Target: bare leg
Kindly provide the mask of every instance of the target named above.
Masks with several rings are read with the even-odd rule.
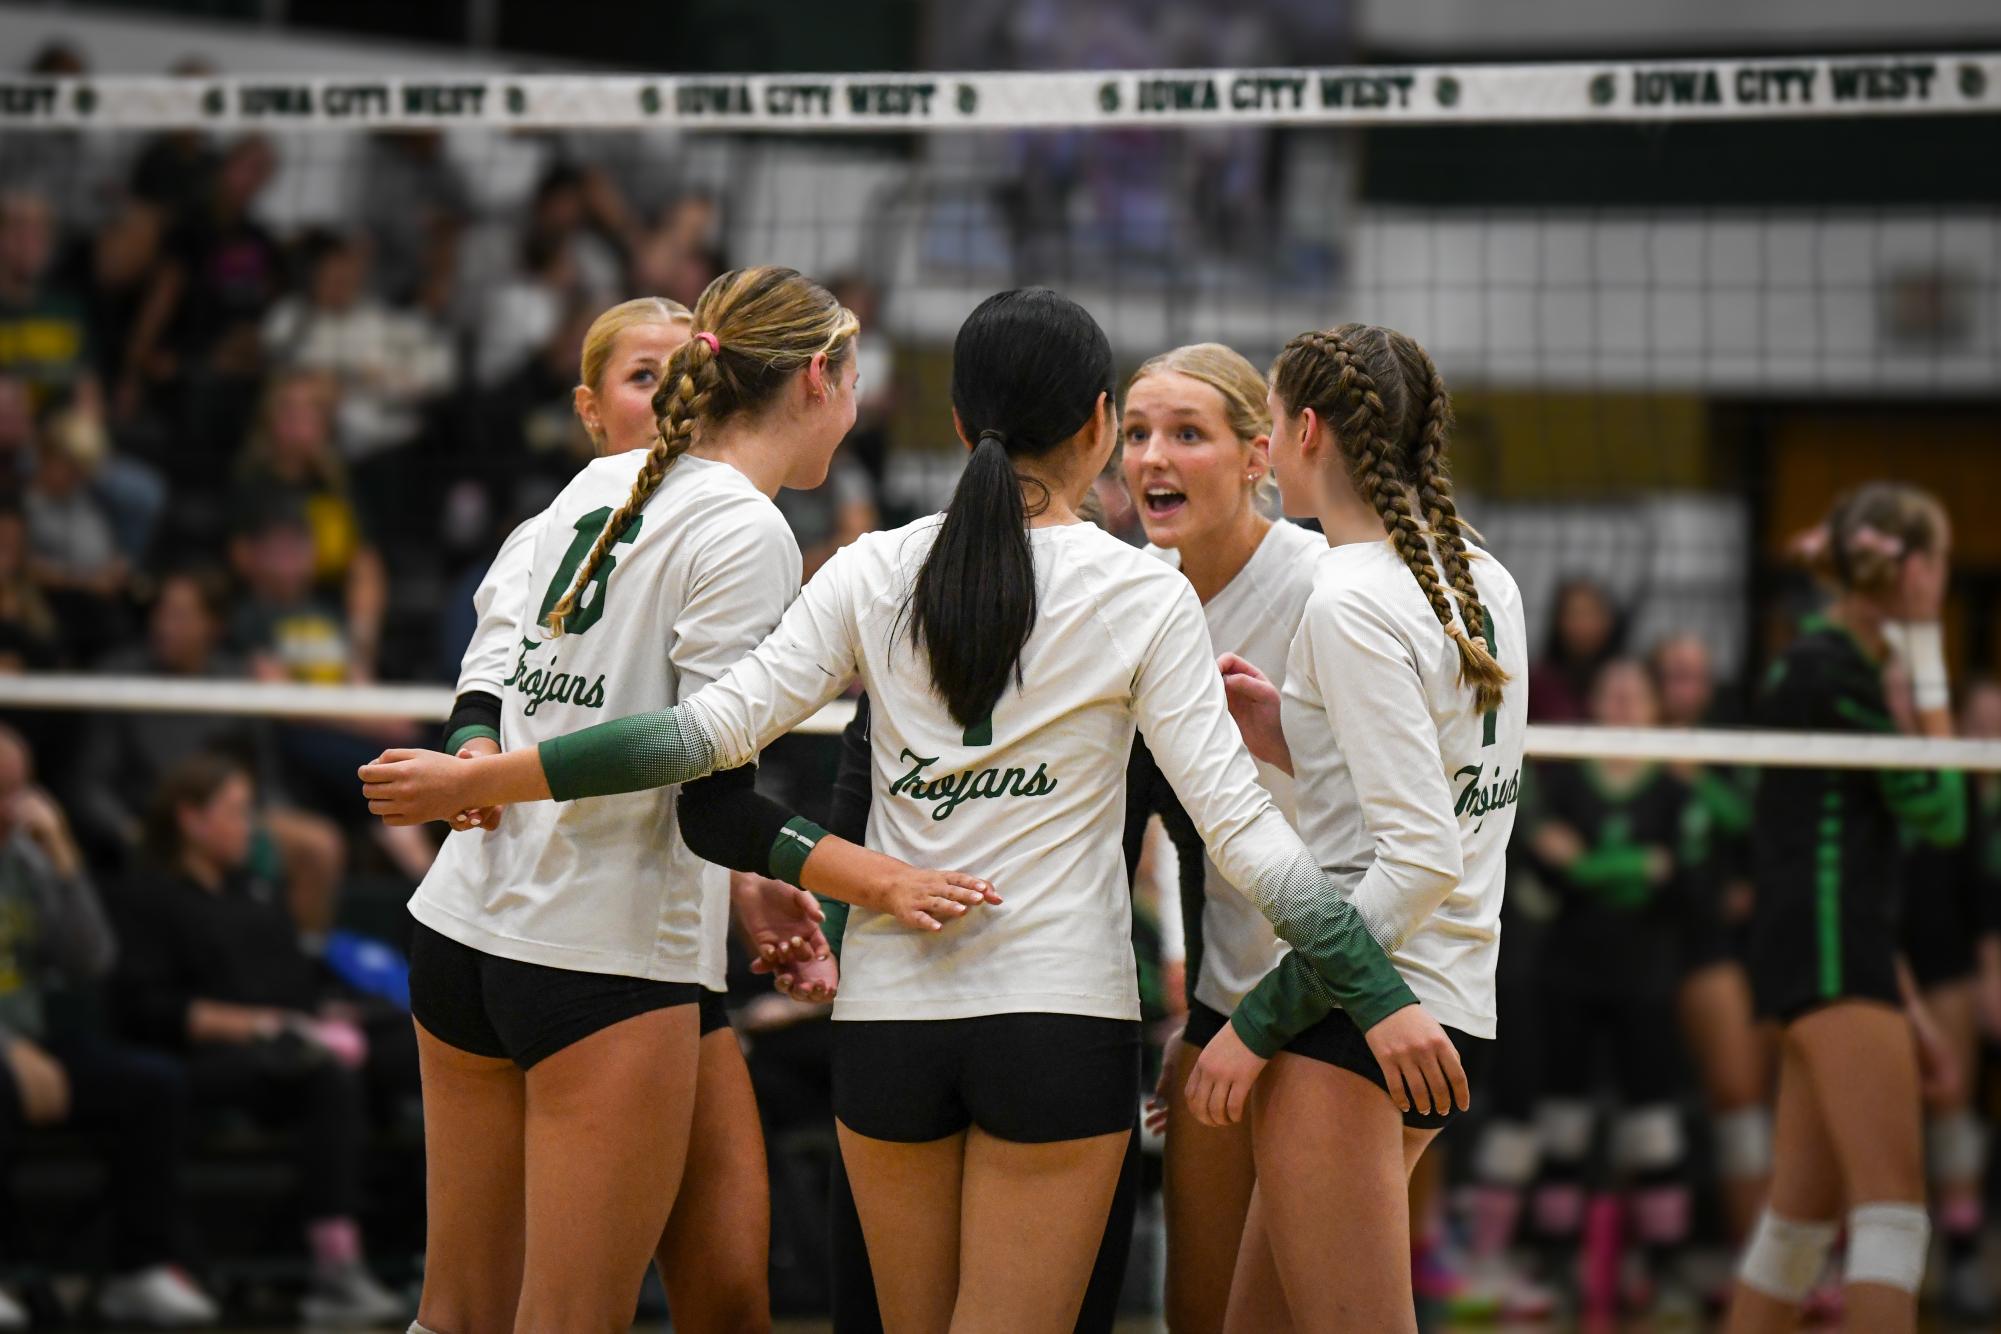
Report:
[[[1235,1272],[1227,1292],[1228,1301],[1226,1330],[1231,1334],[1284,1334],[1294,1327],[1263,1215],[1261,1202],[1254,1191],[1247,1215]]]
[[[1215,1334],[1223,1328],[1255,1180],[1249,1118],[1230,1126],[1207,1127],[1195,1119],[1185,1101],[1185,1084],[1201,1049],[1180,1044],[1177,1069],[1171,1072],[1164,1160],[1164,1197],[1167,1237],[1165,1316],[1172,1334]]]
[[[837,1122],[838,1139],[868,1248],[882,1321],[887,1334],[944,1334],[950,1327],[959,1284],[961,1190],[968,1131],[925,1143],[901,1143],[864,1137]]]
[[[1262,1218],[1296,1327],[1302,1330],[1408,1332],[1417,1331],[1411,1282],[1407,1160],[1402,1118],[1381,1088],[1349,1070],[1283,1052],[1272,1060],[1252,1092],[1252,1108]]]
[[[601,1030],[539,1062],[526,1075],[526,1264],[515,1328],[521,1331],[624,1331],[632,1321],[640,1282],[669,1216],[682,1174],[692,1120],[697,1068],[697,1006],[686,1004],[644,1013]]]
[[[437,1039],[417,1025],[426,1149],[427,1207],[426,1265],[418,1320],[424,1327],[453,1334],[493,1334],[513,1328],[523,1265],[523,1209],[524,1077],[511,1061],[468,1054]]]
[[[1018,1331],[1071,1329],[1075,1324],[1103,1233],[1130,1135],[1125,1130],[1089,1138],[1030,1144],[997,1139],[976,1127],[967,1133],[960,1227],[959,1292],[950,1323],[953,1334],[1014,1334]]]
[[[758,1334],[771,1328],[769,1305],[770,1198],[764,1147],[755,1097],[736,1033],[724,1027],[702,1037],[688,1157],[679,1191],[655,1255],[677,1331],[687,1334]]]

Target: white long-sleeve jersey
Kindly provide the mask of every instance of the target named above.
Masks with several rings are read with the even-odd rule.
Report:
[[[732,466],[689,455],[676,461],[624,537],[614,544],[563,636],[553,639],[540,623],[571,582],[591,543],[629,492],[646,452],[633,451],[593,461],[567,486],[545,513],[511,536],[482,590],[481,621],[461,671],[460,689],[488,689],[502,697],[501,742],[511,748],[530,745],[601,719],[668,707],[695,693],[766,636],[799,589],[800,551],[776,506]],[[490,954],[548,966],[724,987],[728,873],[694,856],[679,834],[675,786],[564,803],[511,806],[498,830],[452,833],[409,906],[414,917],[442,934]]]
[[[1475,711],[1473,691],[1459,680],[1459,655],[1409,571],[1387,540],[1336,546],[1321,555],[1282,689],[1282,723],[1293,761],[1297,826],[1322,868],[1334,876],[1421,1003],[1440,1021],[1476,1037],[1492,1038],[1496,1024],[1495,984],[1506,850],[1517,810],[1527,713],[1527,658],[1520,592],[1508,571],[1484,551],[1472,553],[1472,577],[1491,622],[1492,649],[1512,680],[1491,715]]]

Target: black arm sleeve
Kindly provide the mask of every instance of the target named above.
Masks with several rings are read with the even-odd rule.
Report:
[[[785,835],[789,827],[812,827],[791,809],[755,791],[756,766],[752,764],[714,773],[684,785],[676,802],[682,836],[690,850],[702,859],[735,870],[792,880],[794,875],[784,873],[773,853],[786,846]]]
[[[498,742],[502,703],[497,696],[483,691],[468,691],[458,696],[444,727],[444,749],[447,754],[455,753],[471,736],[487,736]]]
[[[852,843],[863,845],[872,801],[870,766],[870,703],[867,694],[857,698],[855,716],[841,735],[838,768],[829,805],[828,831]]]
[[[1151,815],[1159,814],[1179,861],[1180,910],[1183,924],[1186,999],[1191,1001],[1200,973],[1203,953],[1202,920],[1206,897],[1205,873],[1207,850],[1198,831],[1153,758],[1143,738],[1136,736],[1127,772],[1127,798],[1124,833],[1124,849],[1129,885],[1135,880],[1147,825]]]

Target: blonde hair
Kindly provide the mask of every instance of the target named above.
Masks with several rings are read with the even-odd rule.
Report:
[[[1249,361],[1233,349],[1219,343],[1209,342],[1182,346],[1154,356],[1143,363],[1128,380],[1125,388],[1127,395],[1139,381],[1153,374],[1179,374],[1214,388],[1223,400],[1226,420],[1233,434],[1245,442],[1271,432],[1266,380]]]
[[[1449,394],[1434,362],[1420,345],[1400,332],[1351,322],[1332,330],[1303,333],[1289,342],[1274,363],[1271,383],[1280,400],[1292,414],[1311,408],[1328,424],[1357,492],[1381,518],[1395,549],[1421,588],[1444,632],[1459,649],[1461,682],[1474,690],[1479,712],[1496,708],[1509,678],[1481,638],[1487,617],[1471,575],[1465,539],[1470,530],[1457,515],[1445,455],[1452,418]],[[1436,558],[1425,539],[1426,527],[1437,542]],[[1425,523],[1411,503],[1414,492]]]
[[[1865,484],[1840,496],[1822,524],[1798,540],[1797,549],[1812,570],[1839,588],[1873,596],[1888,594],[1898,588],[1905,558],[1914,553],[1932,553],[1942,545],[1947,521],[1943,504],[1929,492],[1909,484],[1882,481]]]
[[[659,429],[626,501],[608,518],[571,585],[545,622],[559,636],[609,548],[648,501],[673,463],[694,445],[696,428],[766,407],[793,373],[824,353],[831,368],[844,363],[860,324],[855,316],[822,287],[789,268],[768,266],[725,272],[707,286],[690,315],[695,336],[671,354],[652,402]],[[592,340],[586,336],[586,369]]]
[[[689,308],[677,301],[656,295],[631,299],[606,309],[595,318],[584,335],[580,363],[580,381],[595,394],[601,392],[603,379],[611,354],[620,335],[633,328],[657,324],[693,323],[693,315]]]

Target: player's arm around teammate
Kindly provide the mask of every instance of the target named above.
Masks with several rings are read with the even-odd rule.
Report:
[[[1442,379],[1419,346],[1391,330],[1352,325],[1293,339],[1272,370],[1272,456],[1287,513],[1318,516],[1330,544],[1289,658],[1283,694],[1242,660],[1225,659],[1234,710],[1255,754],[1295,774],[1300,828],[1320,864],[1348,869],[1349,900],[1456,1048],[1469,1054],[1494,1033],[1493,983],[1506,840],[1514,817],[1526,708],[1525,665],[1519,592],[1500,564],[1466,546],[1443,463],[1451,412]],[[1208,1120],[1234,1119],[1251,1080],[1258,1183],[1230,1298],[1229,1328],[1416,1330],[1410,1281],[1406,1178],[1419,1155],[1468,1094],[1422,1062],[1422,1080],[1406,1075],[1404,1015],[1367,1029],[1361,1017],[1335,1011],[1290,955],[1247,997],[1198,1062],[1187,1096]]]

